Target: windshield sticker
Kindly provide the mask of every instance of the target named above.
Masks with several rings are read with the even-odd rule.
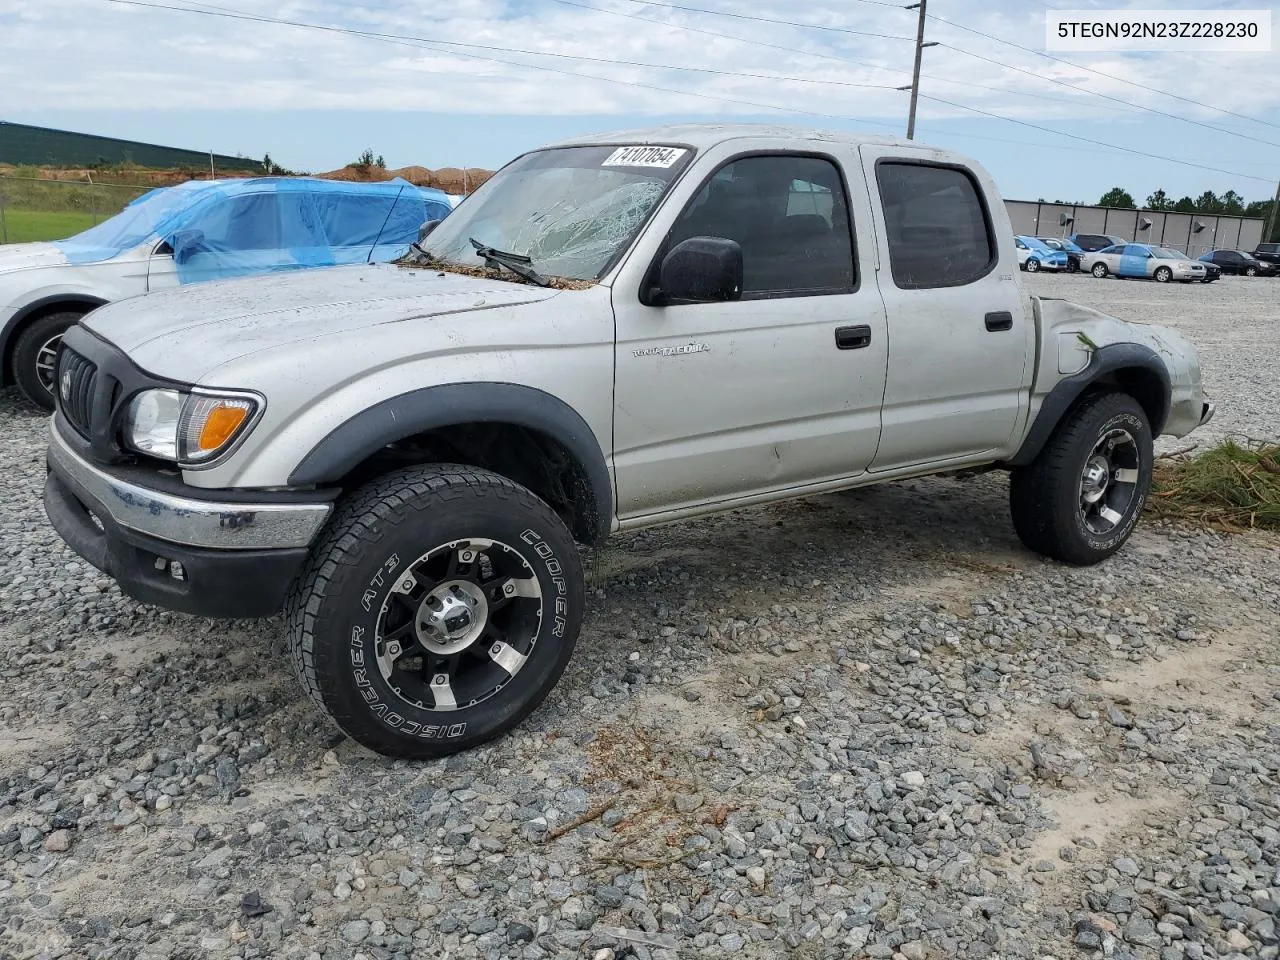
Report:
[[[688,152],[684,148],[657,146],[629,146],[619,148],[603,161],[602,166],[626,166],[668,169]]]

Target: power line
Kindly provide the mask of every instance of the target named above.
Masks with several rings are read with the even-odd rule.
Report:
[[[590,63],[707,74],[711,75],[868,89],[897,90],[896,86],[889,84],[876,84],[724,70],[683,65],[663,64],[525,49],[496,45],[459,42],[435,38],[383,33],[262,16],[205,3],[193,3],[189,8],[155,3],[133,2],[129,0],[108,0],[121,4],[242,19],[337,32],[372,39],[395,41],[414,41],[411,45],[424,44],[544,57]]]
[[[375,40],[499,64],[543,71],[578,79],[592,79],[624,86],[762,109],[851,122],[897,130],[899,125],[863,118],[831,114],[687,90],[674,89],[631,80],[563,70],[539,64],[515,63],[503,58],[463,52],[458,50],[440,50],[437,46],[478,48],[498,52],[581,60],[618,65],[622,62],[487,45],[478,45],[398,34],[391,34],[259,15],[224,7],[202,4],[198,7],[173,5],[145,0],[104,0],[113,4],[300,28]],[[694,69],[653,65],[635,64],[662,69]]]
[[[938,41],[940,46],[966,56],[1048,82],[1083,92],[1118,103],[1125,104],[1144,112],[1197,126],[1219,133],[1225,134],[1268,146],[1280,148],[1280,143],[1265,140],[1148,106],[1129,102],[1121,98],[1089,89],[1057,78],[1045,76],[1037,72],[1006,63],[953,45],[944,41]]]
[[[1155,91],[1141,83],[1111,74],[1013,42],[979,30],[956,23],[934,15],[929,15],[929,19],[986,39],[1112,80],[1136,87],[1148,92],[1157,92],[1163,95],[1201,108],[1261,124],[1273,128],[1280,129],[1280,125],[1205,103],[1164,90]],[[1222,132],[1251,139],[1254,139],[1223,128],[1209,127]],[[969,52],[949,44],[943,44],[964,54]],[[1098,96],[1105,96],[1092,91],[1086,91]],[[1187,119],[1168,114],[1176,119]]]
[[[1222,127],[1128,101],[1084,87],[992,59],[953,44],[940,42],[944,46],[958,53],[1092,96],[1103,98],[1126,107],[1202,127],[1220,133],[1274,147],[1280,147],[1280,143],[1263,140]],[[854,34],[859,32],[843,27],[768,18],[675,4],[658,0],[627,0],[627,2],[653,7],[691,11],[717,16],[779,24],[831,33]],[[1009,41],[988,33],[958,24],[929,13],[925,18],[1014,48],[1151,92],[1157,92],[1137,82],[1113,75]],[[1169,93],[1170,97],[1206,109],[1280,129],[1277,125],[1188,98]],[[879,0],[857,0],[882,6],[895,6]],[[564,4],[570,0],[555,0]]]
[[[996,119],[1079,141],[1109,148],[1113,150],[1151,159],[1157,159],[1226,175],[1270,183],[1270,179],[1231,171],[1190,161],[1158,156],[1145,152],[1054,129],[1030,122],[997,114],[971,106],[927,95],[921,94],[921,98]]]
[[[893,74],[909,74],[910,71],[854,59],[846,56],[837,56],[710,30],[681,23],[678,28],[684,31],[792,54],[796,54],[837,63],[844,66],[854,65]],[[1044,94],[993,86],[972,81],[959,80],[921,72],[921,77],[934,81],[1050,102],[1079,106],[1080,100],[1048,96]],[[645,16],[599,7],[576,0],[551,0],[562,5],[650,24],[669,26],[668,22]],[[701,8],[677,7],[654,0],[628,0],[635,3],[647,3],[652,6],[703,12]],[[792,21],[778,21],[746,15],[732,15],[743,19],[792,25]],[[844,28],[795,23],[796,26],[840,32],[844,32]],[[1133,112],[1135,108],[1126,102],[1118,101],[1124,112]],[[1085,88],[1071,87],[1078,92],[1094,95]],[[732,16],[724,12],[706,10],[714,15]],[[876,0],[857,0],[861,2],[882,5]]]
[[[655,7],[720,16],[730,18],[769,24],[805,28],[813,28],[817,25],[802,22],[716,10],[654,0],[629,0],[629,2]],[[892,35],[866,32],[842,27],[826,26],[825,29],[853,35],[912,42],[912,37],[904,35]],[[859,2],[901,10],[901,4],[889,2],[885,0],[859,0]]]
[[[468,47],[477,46],[490,51],[540,56],[557,56],[596,62],[594,58],[581,58],[488,45],[471,45],[400,34],[393,34],[265,16],[203,3],[199,7],[175,5],[147,0],[105,0],[113,4],[259,23],[265,23],[351,36],[439,52],[449,52],[461,57],[553,73],[578,79],[590,79],[632,87],[773,111],[844,121],[898,130],[897,124],[844,115],[839,115],[686,90],[678,90],[641,82],[563,70],[539,64],[515,63],[499,57],[435,49],[434,44]],[[921,94],[922,98],[997,119],[1106,148],[1113,152],[1121,152],[1198,168],[1245,179],[1264,179],[1174,158],[1166,157],[1062,132],[1035,124],[995,114],[965,105]],[[1007,140],[975,134],[952,133],[951,136],[1021,143],[1026,146],[1055,148],[1051,145]]]

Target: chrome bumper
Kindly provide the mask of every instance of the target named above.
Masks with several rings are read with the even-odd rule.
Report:
[[[48,455],[52,466],[107,511],[116,524],[145,535],[179,545],[222,550],[273,550],[307,547],[333,510],[330,503],[266,504],[216,502],[182,497],[127,482],[95,467],[72,450],[51,421]]]

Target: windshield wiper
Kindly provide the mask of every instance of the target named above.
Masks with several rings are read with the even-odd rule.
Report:
[[[486,266],[493,267],[504,267],[519,276],[543,287],[550,287],[551,281],[536,272],[530,265],[532,261],[530,257],[495,249],[480,242],[474,238],[469,238],[469,242],[475,249],[478,255],[486,260]]]

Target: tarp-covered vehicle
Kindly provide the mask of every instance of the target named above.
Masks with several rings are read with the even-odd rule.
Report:
[[[312,178],[252,178],[220,181],[195,181],[146,192],[113,218],[63,241],[0,245],[0,385],[17,384],[24,394],[44,409],[53,410],[54,357],[62,333],[82,315],[106,303],[162,289],[204,281],[303,268],[389,261],[404,254],[424,223],[446,217],[455,204],[443,191],[418,187],[402,179],[379,183],[336,182]]]

